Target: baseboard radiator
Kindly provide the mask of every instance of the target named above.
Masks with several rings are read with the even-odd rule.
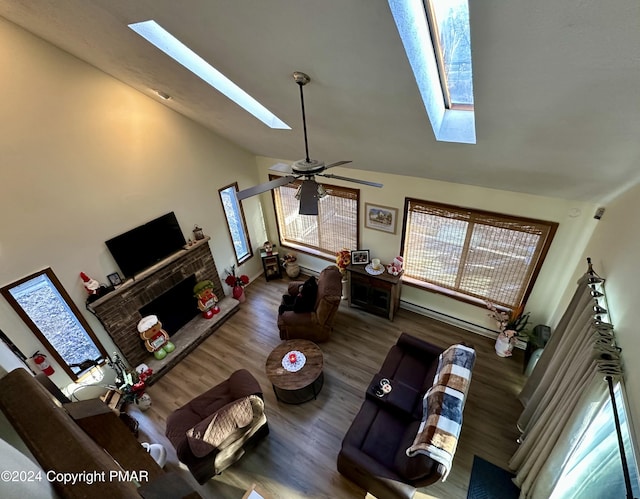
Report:
[[[400,308],[431,318],[452,326],[457,327],[476,334],[493,339],[497,339],[498,333],[490,329],[462,319],[425,307],[400,299]],[[517,339],[515,348],[526,349],[526,343]]]
[[[493,339],[497,339],[498,333],[495,331],[468,321],[463,320],[438,311],[400,299],[400,308],[434,319],[452,326],[457,327],[476,334]],[[301,273],[308,276],[319,276],[319,272],[311,268],[300,266]],[[526,349],[526,343],[517,339],[515,348]]]

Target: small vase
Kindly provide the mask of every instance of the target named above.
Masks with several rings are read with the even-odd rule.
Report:
[[[246,301],[246,297],[244,292],[244,288],[241,286],[235,286],[233,289],[232,294],[233,298],[237,299],[240,303],[244,303]]]
[[[512,356],[512,352],[514,347],[515,339],[515,332],[511,331],[503,331],[497,337],[495,346],[496,354],[501,357],[508,357]]]
[[[348,298],[348,279],[345,277],[344,276],[341,282],[342,286],[342,294],[341,298],[344,300],[347,300]]]

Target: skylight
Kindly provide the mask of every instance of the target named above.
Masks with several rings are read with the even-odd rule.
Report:
[[[437,140],[441,141],[476,144],[475,115],[473,109],[473,94],[468,6],[467,0],[425,0],[434,15],[431,29],[423,0],[387,0],[410,64],[421,96]],[[441,42],[434,45],[431,34],[433,29],[435,40]]]
[[[473,93],[472,70],[468,0],[427,0],[426,4],[431,10],[431,16],[433,31],[433,43],[437,51],[438,60],[444,80],[443,87],[448,109],[457,106],[473,106]]]
[[[142,37],[197,76],[232,100],[244,109],[271,128],[278,129],[290,129],[290,127],[234,83],[153,20],[149,20],[137,23],[129,24],[129,27]]]

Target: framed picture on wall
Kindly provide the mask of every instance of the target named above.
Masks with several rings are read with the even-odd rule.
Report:
[[[370,254],[369,250],[355,250],[351,252],[351,264],[356,265],[365,265],[369,263],[370,259]]]
[[[398,210],[394,208],[365,203],[365,227],[368,228],[394,234],[396,233],[397,216]]]

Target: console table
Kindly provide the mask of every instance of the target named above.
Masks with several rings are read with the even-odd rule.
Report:
[[[348,275],[349,287],[350,291],[348,301],[350,307],[359,307],[364,309],[371,313],[385,317],[392,321],[399,306],[401,286],[401,275],[394,276],[385,271],[384,273],[377,275],[369,274],[365,269],[365,265],[349,265],[346,269]]]

